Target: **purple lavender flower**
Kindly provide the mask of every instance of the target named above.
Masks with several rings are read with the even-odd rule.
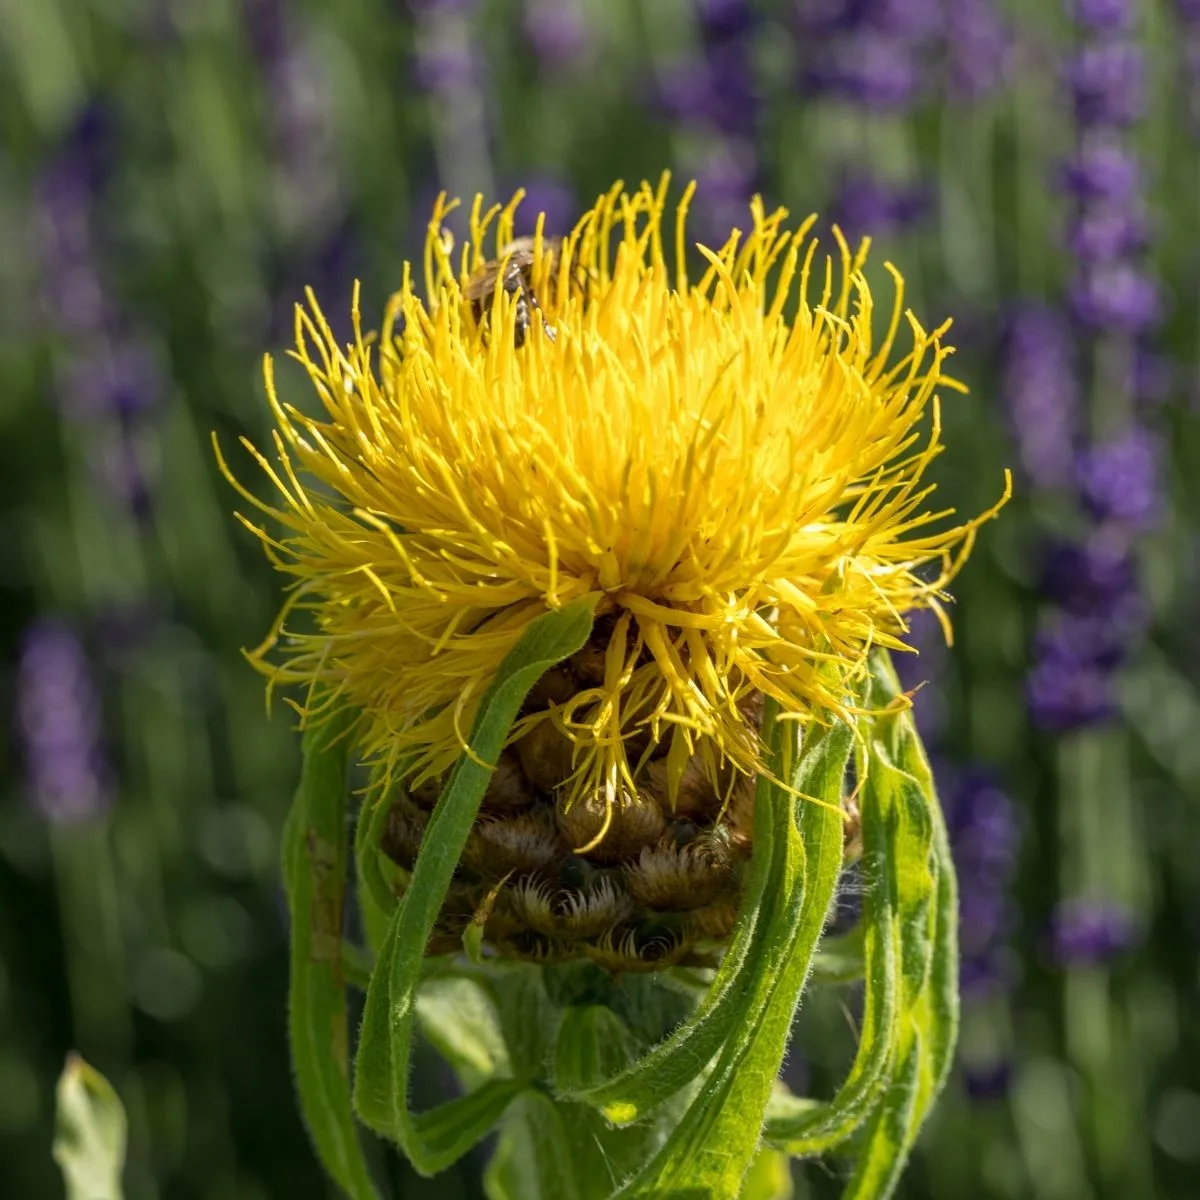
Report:
[[[1064,488],[1073,481],[1075,466],[1075,442],[1078,419],[1078,384],[1075,372],[1074,347],[1066,321],[1057,311],[1042,305],[1028,305],[1017,310],[1009,323],[1004,350],[1003,394],[1022,469],[1036,488],[1046,490]]]
[[[1031,718],[1037,727],[1052,732],[1064,732],[1104,722],[1116,714],[1116,699],[1111,671],[1106,666],[1078,656],[1073,642],[1065,646],[1050,645],[1042,648],[1042,657],[1035,664],[1027,679],[1027,701]]]
[[[109,801],[106,764],[102,753],[99,703],[87,658],[77,637],[66,623],[53,619],[41,619],[25,631],[17,676],[17,707],[19,727],[24,744],[28,777],[35,805],[53,823],[68,823],[102,814]]]
[[[526,0],[523,17],[523,27],[527,39],[540,60],[546,65],[560,69],[572,66],[585,56],[589,48],[591,36],[586,16],[576,0]]]
[[[1134,426],[1119,437],[1091,448],[1081,454],[1078,469],[1081,497],[1097,521],[1113,521],[1132,531],[1140,531],[1152,527],[1163,503],[1159,479],[1160,448],[1157,439],[1144,429]]]
[[[972,1100],[979,1101],[995,1099],[1006,1094],[1010,1086],[1012,1074],[1012,1062],[1006,1059],[999,1059],[982,1064],[969,1063],[963,1066],[962,1075],[965,1091]]]
[[[895,654],[894,665],[902,686],[907,691],[916,691],[912,698],[914,719],[923,737],[928,742],[936,739],[945,726],[946,710],[943,695],[937,684],[939,675],[943,672],[947,658],[945,636],[933,610],[921,609],[909,616],[909,631],[903,640],[916,650],[917,654]],[[931,683],[935,686],[922,686]]]
[[[924,76],[913,49],[877,31],[865,30],[850,40],[840,41],[824,49],[820,59],[802,69],[800,86],[811,93],[841,99],[872,110],[885,111],[903,110],[911,106],[919,95]]]
[[[862,171],[846,171],[830,206],[830,218],[839,225],[851,241],[865,235],[878,236],[915,225],[931,211],[934,201],[929,189],[919,185],[894,185],[886,183]]]
[[[1108,138],[1087,138],[1074,158],[1065,163],[1061,178],[1065,189],[1079,199],[1087,201],[1104,201],[1117,205],[1125,205],[1135,200],[1140,191],[1142,182],[1141,170],[1137,159],[1126,147]]]
[[[160,401],[163,390],[163,379],[158,361],[143,341],[117,336],[109,340],[86,343],[66,354],[58,370],[58,390],[65,410],[75,417],[94,417],[110,414],[126,419],[152,409]]]
[[[1131,914],[1122,906],[1113,902],[1072,899],[1061,902],[1052,918],[1047,947],[1052,958],[1062,967],[1094,966],[1109,962],[1130,948],[1136,940],[1137,933]]]
[[[1162,301],[1157,282],[1131,262],[1123,261],[1097,264],[1080,272],[1072,284],[1070,297],[1073,310],[1080,321],[1093,330],[1135,335],[1146,332],[1161,320]]]
[[[529,178],[523,185],[526,194],[517,210],[515,218],[515,232],[518,236],[531,235],[535,232],[538,213],[545,213],[544,231],[547,236],[561,236],[569,233],[578,216],[578,207],[573,190],[566,184],[547,176]]]
[[[744,0],[697,0],[697,18],[702,34],[707,38],[723,40],[742,39],[754,26],[754,15],[751,4]]]
[[[1045,554],[1041,578],[1041,593],[1066,611],[1077,614],[1094,612],[1100,609],[1110,608],[1137,591],[1136,563],[1126,539],[1111,530],[1097,530],[1082,542],[1058,542],[1050,544]]]
[[[1144,58],[1140,47],[1124,41],[1093,43],[1082,48],[1068,66],[1066,74],[1073,97],[1077,122],[1084,128],[1127,126],[1137,121],[1144,110]]]
[[[1130,0],[1074,0],[1074,21],[1083,28],[1100,33],[1120,33],[1128,30],[1133,21],[1133,7]]]
[[[1092,205],[1080,211],[1071,222],[1067,234],[1067,245],[1074,258],[1083,264],[1092,265],[1107,264],[1145,250],[1148,244],[1148,231],[1145,217],[1142,212],[1122,206],[1110,205]]]
[[[1015,805],[987,772],[972,768],[946,794],[946,816],[952,851],[960,884],[960,919],[961,985],[966,995],[977,995],[1003,983],[1008,972],[1005,950],[1014,917],[1010,891],[1016,867],[1020,836]]]
[[[991,0],[956,0],[945,12],[945,48],[948,86],[952,96],[971,102],[995,91],[1006,79],[1011,68],[1012,44],[1010,31]]]

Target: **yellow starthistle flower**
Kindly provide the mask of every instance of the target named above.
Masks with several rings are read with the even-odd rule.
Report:
[[[810,220],[789,232],[784,211],[751,204],[752,228],[715,251],[699,246],[707,265],[697,280],[685,268],[687,189],[666,232],[666,181],[630,193],[615,185],[557,246],[536,235],[529,269],[533,309],[499,279],[489,306],[471,302],[471,280],[512,241],[515,206],[471,209],[469,242],[456,254],[442,224],[452,205],[439,199],[426,236],[423,296],[407,267],[378,336],[363,334],[355,292],[352,344],[340,346],[312,295],[296,312],[296,351],[326,411],[319,419],[279,399],[269,355],[265,383],[276,420],[275,465],[246,442],[283,500],[272,506],[235,487],[285,531],[280,537],[243,518],[293,585],[275,628],[251,657],[276,682],[327,683],[326,695],[361,712],[355,743],[383,780],[418,788],[443,774],[462,750],[475,708],[508,649],[540,612],[594,594],[600,621],[589,668],[521,716],[512,738],[532,746],[540,729],[569,751],[560,773],[571,834],[596,847],[608,829],[615,797],[633,795],[657,766],[674,809],[697,762],[712,781],[753,775],[761,763],[752,705],[766,695],[798,722],[822,712],[844,715],[872,646],[902,648],[908,611],[939,606],[983,519],[945,525],[951,510],[929,512],[925,468],[941,449],[937,388],[962,388],[944,373],[946,324],[928,332],[903,305],[903,279],[889,264],[896,291],[882,340],[873,332],[873,299],[863,272],[868,242],[853,253],[836,230],[837,263],[817,258]],[[641,864],[643,889],[667,889],[672,876],[650,853]],[[631,854],[661,834],[662,821],[632,846]]]

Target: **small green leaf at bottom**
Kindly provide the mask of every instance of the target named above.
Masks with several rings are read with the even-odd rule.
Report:
[[[52,1153],[63,1174],[68,1200],[122,1200],[121,1180],[126,1148],[127,1124],[123,1107],[113,1088],[103,1076],[73,1052],[68,1057],[56,1089],[56,1125]]]

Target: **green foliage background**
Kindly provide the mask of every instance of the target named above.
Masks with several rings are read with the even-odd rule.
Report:
[[[688,174],[705,136],[650,105],[651,82],[699,51],[689,0],[580,0],[589,46],[579,65],[557,69],[533,53],[518,0],[452,5],[445,36],[470,44],[481,67],[475,82],[433,98],[415,70],[435,5],[388,0],[280,0],[293,72],[285,85],[257,56],[240,0],[0,0],[0,471],[5,552],[0,557],[9,725],[0,811],[0,1196],[38,1199],[62,1194],[51,1155],[53,1084],[72,1046],[111,1079],[130,1110],[128,1196],[237,1200],[328,1195],[298,1121],[285,1049],[286,938],[278,864],[280,828],[299,769],[298,745],[285,707],[265,718],[261,682],[238,655],[266,632],[280,586],[229,512],[234,499],[215,471],[208,436],[266,438],[259,355],[286,348],[291,304],[311,282],[336,320],[360,277],[366,313],[377,313],[418,244],[437,187],[468,194],[551,180],[584,204],[614,180]],[[1009,1085],[990,1099],[970,1099],[955,1078],[900,1190],[906,1197],[1180,1197],[1200,1192],[1200,708],[1196,638],[1200,144],[1190,130],[1180,27],[1167,0],[1141,0],[1137,28],[1151,58],[1148,117],[1136,131],[1153,215],[1152,264],[1169,302],[1157,347],[1175,364],[1171,394],[1156,419],[1168,445],[1168,512],[1139,548],[1153,628],[1122,676],[1120,720],[1060,739],[1032,730],[1022,692],[1037,609],[1035,562],[1040,539],[1073,518],[1020,491],[1005,520],[988,528],[957,588],[957,651],[940,679],[950,720],[940,748],[946,761],[989,765],[1024,813],[1010,985],[966,1017],[963,1054],[1010,1066]],[[947,398],[944,487],[966,512],[992,502],[1012,452],[999,390],[998,334],[1015,298],[1061,299],[1063,201],[1047,183],[1071,136],[1055,70],[1071,34],[1056,4],[1017,0],[1007,6],[1019,48],[1008,84],[977,105],[952,104],[936,86],[913,113],[878,116],[800,92],[788,5],[762,1],[751,48],[762,103],[757,148],[765,193],[799,215],[829,205],[841,169],[866,165],[893,182],[928,185],[936,202],[923,222],[879,237],[877,255],[900,265],[922,318],[961,317],[959,373],[972,394]],[[92,226],[98,277],[122,333],[150,355],[158,400],[133,420],[76,411],[66,379],[78,342],[46,316],[47,272],[38,237],[47,173],[98,118]],[[111,804],[105,816],[74,824],[49,823],[35,804],[20,735],[17,661],[25,630],[45,615],[66,619],[84,640],[101,705]],[[1137,942],[1109,966],[1060,970],[1044,954],[1044,930],[1057,898],[1086,885],[1110,892],[1135,918]],[[806,1006],[793,1051],[818,1089],[829,1086],[849,1053],[854,1012],[819,994]],[[479,1154],[433,1184],[386,1160],[398,1196],[478,1196]],[[149,498],[135,511],[109,482],[123,446],[143,464]],[[835,1193],[837,1164],[797,1166],[797,1197]],[[431,1100],[451,1085],[431,1054],[416,1087]],[[282,383],[305,403],[295,373]]]

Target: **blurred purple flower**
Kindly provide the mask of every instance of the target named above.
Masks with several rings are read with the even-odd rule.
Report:
[[[1067,647],[1049,646],[1042,648],[1044,654],[1035,664],[1027,679],[1027,700],[1031,718],[1036,726],[1047,731],[1064,732],[1104,722],[1116,714],[1116,703],[1111,671],[1087,659],[1081,659],[1075,655],[1075,645]]]
[[[1082,27],[1091,31],[1103,33],[1118,33],[1127,31],[1132,24],[1133,16],[1133,6],[1130,0],[1074,0],[1073,13],[1075,22]]]
[[[286,52],[287,36],[283,0],[242,0],[243,23],[252,53],[260,63],[269,63],[281,57]]]
[[[1050,490],[1067,487],[1073,480],[1079,400],[1073,344],[1067,324],[1061,314],[1047,306],[1030,304],[1018,309],[1011,319],[1004,342],[1003,395],[1020,463],[1035,488]]]
[[[1089,448],[1080,455],[1078,473],[1081,497],[1096,520],[1115,522],[1133,531],[1141,531],[1152,527],[1163,506],[1159,475],[1160,446],[1158,440],[1145,429],[1134,425],[1118,438]]]
[[[978,994],[1006,981],[1005,945],[1014,919],[1011,888],[1017,865],[1020,832],[1015,805],[990,774],[977,768],[967,771],[946,793],[946,821],[959,882],[961,985],[966,994]]]
[[[1072,220],[1068,229],[1067,242],[1070,253],[1083,265],[1107,264],[1124,257],[1145,251],[1148,244],[1148,231],[1144,214],[1124,207],[1104,205],[1087,207]]]
[[[585,56],[589,48],[592,36],[586,15],[577,0],[525,0],[523,26],[527,38],[534,51],[544,64],[557,68],[571,67]]]
[[[1162,310],[1162,300],[1157,282],[1133,263],[1120,261],[1112,263],[1101,263],[1081,272],[1070,288],[1072,308],[1079,320],[1094,330],[1136,335],[1147,331],[1160,321]]]
[[[1011,1083],[1012,1071],[1012,1062],[1006,1059],[1000,1059],[995,1061],[982,1064],[971,1063],[963,1065],[962,1074],[964,1089],[970,1098],[977,1101],[994,1099],[1004,1096],[1007,1092]]]
[[[969,101],[975,101],[996,90],[1006,79],[1011,68],[1012,46],[1011,33],[992,0],[955,0],[945,12],[945,48],[948,85],[951,95]]]
[[[561,236],[570,232],[579,215],[578,207],[573,190],[565,184],[547,176],[535,176],[521,183],[526,194],[516,212],[514,232],[518,236],[531,235],[535,232],[538,213],[545,213],[544,232],[546,236]]]
[[[1122,41],[1107,41],[1084,46],[1068,64],[1066,75],[1073,97],[1077,123],[1084,128],[1127,126],[1137,121],[1143,113],[1145,84],[1144,75],[1144,57],[1140,46]]]
[[[1137,933],[1131,914],[1122,906],[1112,902],[1072,899],[1061,902],[1052,918],[1047,943],[1049,954],[1057,964],[1063,967],[1093,966],[1109,962],[1130,948],[1136,940]]]
[[[86,343],[66,354],[57,372],[57,387],[63,410],[73,417],[94,417],[110,413],[125,418],[151,410],[163,396],[164,383],[159,364],[145,344],[132,338],[115,337],[109,340]]]
[[[708,39],[740,39],[750,32],[753,27],[755,18],[752,5],[746,0],[697,0],[697,17],[702,34]]]
[[[830,205],[829,218],[841,227],[847,238],[853,241],[864,236],[876,237],[912,226],[932,211],[934,200],[929,188],[919,185],[895,185],[886,183],[862,171],[849,171],[844,174]]]
[[[1141,188],[1141,169],[1136,157],[1124,146],[1108,138],[1088,138],[1074,159],[1064,164],[1062,182],[1066,190],[1080,199],[1106,201],[1116,205],[1124,205],[1136,200]]]
[[[1069,613],[1087,613],[1112,607],[1138,590],[1136,564],[1127,540],[1110,530],[1096,530],[1084,542],[1057,542],[1050,545],[1045,555],[1041,579],[1041,593]]]
[[[476,86],[479,74],[475,58],[470,44],[464,40],[454,39],[440,39],[423,43],[418,50],[415,66],[416,79],[422,88],[434,94],[445,95]]]
[[[915,654],[895,653],[893,663],[904,691],[914,691],[912,698],[914,719],[920,732],[927,742],[935,740],[945,727],[946,705],[939,683],[939,676],[943,673],[948,656],[945,637],[935,613],[927,609],[921,609],[909,615],[909,631],[902,639],[916,650]]]
[[[106,764],[101,746],[101,723],[99,703],[91,671],[83,647],[69,625],[48,617],[35,622],[24,635],[17,674],[17,716],[24,747],[28,778],[35,805],[50,822],[67,823],[100,815],[110,802]]]
[[[875,31],[865,31],[855,37],[824,48],[819,61],[808,65],[801,72],[801,86],[811,93],[828,96],[857,104],[869,109],[884,111],[902,110],[912,105],[918,96],[924,79],[924,74],[911,47]]]

